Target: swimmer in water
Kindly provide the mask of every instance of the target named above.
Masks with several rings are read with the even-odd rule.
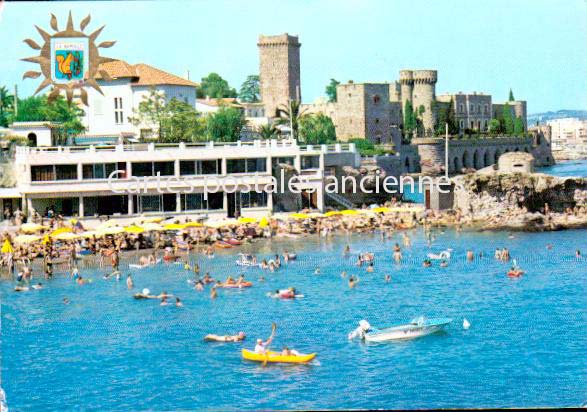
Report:
[[[41,284],[40,282],[35,285],[31,286],[32,289],[37,290],[42,289],[43,287],[42,282]]]
[[[204,337],[204,340],[208,342],[240,342],[244,340],[245,340],[246,336],[244,332],[240,332],[236,335],[221,335],[209,334]]]
[[[370,263],[366,270],[366,271],[371,273],[372,271],[373,273],[374,269],[373,263]]]
[[[469,249],[468,251],[467,249],[467,255],[466,253],[467,261],[469,261],[470,262],[474,260],[474,255],[473,251]]]
[[[178,307],[183,307],[183,303],[181,301],[179,297],[176,297],[176,299],[175,306]]]
[[[391,282],[391,275],[387,274],[386,276],[385,274],[385,282],[387,283]]]
[[[127,277],[126,281],[127,287],[128,289],[132,289],[134,287],[134,283],[130,274],[128,274]]]
[[[314,275],[319,275],[320,273],[320,267],[317,267],[314,272]]]
[[[261,276],[258,281],[260,282],[264,282],[265,280],[264,276]]]
[[[347,276],[347,272],[346,271],[342,271],[340,276],[342,277],[340,278],[345,278]]]
[[[217,291],[215,286],[213,286],[211,290],[210,297],[211,299],[215,299],[217,296]]]
[[[577,259],[580,259],[581,257],[581,251],[577,249],[575,255]]]
[[[448,262],[446,260],[442,260],[440,264],[440,267],[444,268],[448,266]]]
[[[426,258],[423,262],[423,267],[427,268],[432,266],[432,264],[431,260],[427,259]]]
[[[169,305],[168,300],[167,302],[167,297],[163,297],[161,300],[160,306],[165,306]]]
[[[350,254],[350,245],[346,245],[343,252],[343,256],[346,256]]]
[[[67,305],[71,302],[70,301],[67,297],[64,297],[62,301],[63,303],[63,304]]]
[[[195,285],[195,289],[198,291],[202,291],[204,290],[203,283],[201,281],[197,281]]]
[[[352,275],[349,278],[348,282],[349,288],[354,288],[359,281],[359,278]]]

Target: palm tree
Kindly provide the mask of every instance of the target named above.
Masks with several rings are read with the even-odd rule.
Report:
[[[291,138],[296,138],[299,142],[300,138],[298,131],[299,129],[300,123],[304,118],[308,116],[305,109],[303,111],[301,107],[301,102],[296,100],[291,100],[288,105],[282,105],[279,109],[280,117],[276,120],[276,124],[281,125],[287,126],[291,128]]]
[[[261,139],[265,140],[269,140],[278,138],[280,134],[280,131],[278,130],[274,124],[265,124],[267,125],[262,125],[258,128],[257,132],[258,132]]]
[[[8,89],[3,85],[0,89],[0,127],[4,127],[8,126],[8,115],[9,111],[13,108],[14,102],[14,97],[9,93]]]

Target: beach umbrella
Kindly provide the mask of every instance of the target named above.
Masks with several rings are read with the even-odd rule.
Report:
[[[303,213],[292,213],[292,214],[288,216],[295,219],[307,219],[311,217],[307,214]]]
[[[3,244],[2,248],[0,250],[1,253],[9,254],[14,252],[13,248],[9,240],[7,239],[6,239]]]
[[[203,227],[203,224],[202,224],[198,222],[189,222],[187,223],[183,224],[184,228],[197,227]]]
[[[36,223],[26,223],[20,226],[20,231],[24,232],[25,233],[32,233],[45,229],[49,228]]]
[[[144,232],[146,230],[143,228],[135,225],[131,225],[124,228],[124,232],[132,234],[139,234]]]
[[[118,225],[118,222],[114,220],[108,220],[104,222],[97,227],[98,230],[113,227]]]
[[[257,219],[250,217],[241,217],[238,219],[238,223],[246,224],[249,223],[256,223],[257,221]]]
[[[309,214],[309,217],[312,218],[320,218],[325,217],[325,215],[321,213],[317,212],[313,212]]]
[[[162,226],[166,230],[179,230],[184,229],[184,225],[180,224],[172,223]]]
[[[124,232],[124,228],[117,226],[113,226],[111,227],[102,228],[95,231],[98,236],[110,235],[117,234]]]
[[[341,215],[349,216],[350,215],[356,215],[360,213],[359,211],[350,209],[348,209],[340,212]]]
[[[146,223],[141,226],[145,231],[160,231],[164,230],[163,226],[160,225],[156,223]]]
[[[26,244],[34,242],[42,239],[42,236],[24,234],[15,237],[14,240],[15,243],[24,244]]]
[[[49,235],[45,235],[43,238],[42,243],[44,244],[48,244],[50,241]]]
[[[208,222],[207,221],[206,226],[213,228],[218,228],[226,226],[235,224],[236,222],[236,220],[218,220],[220,221],[216,221]]]
[[[70,233],[73,231],[72,228],[66,227],[61,228],[57,229],[50,234],[51,237],[55,237],[63,233]]]
[[[329,211],[324,214],[325,217],[329,217],[339,215],[342,213],[338,211]]]
[[[264,228],[268,226],[269,226],[269,222],[267,218],[268,217],[264,217],[260,220],[259,225],[260,228]]]
[[[69,232],[63,232],[51,237],[56,240],[74,240],[79,238],[79,235]]]
[[[392,212],[392,209],[388,207],[378,207],[374,208],[370,211],[377,213],[387,213]]]

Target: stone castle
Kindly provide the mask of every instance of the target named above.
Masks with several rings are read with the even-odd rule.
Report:
[[[476,92],[468,94],[462,93],[435,95],[438,76],[437,70],[401,70],[397,81],[378,83],[355,83],[351,81],[337,86],[337,98],[335,103],[320,99],[311,104],[303,104],[301,109],[307,113],[323,113],[332,119],[336,129],[337,139],[344,141],[353,138],[365,138],[375,143],[392,146],[400,159],[399,169],[403,172],[431,172],[444,167],[444,147],[441,139],[435,138],[438,112],[441,107],[450,105],[459,134],[488,132],[491,119],[502,119],[505,103],[493,103],[491,95]],[[300,43],[298,37],[287,34],[273,36],[260,35],[258,43],[260,62],[260,88],[265,117],[274,118],[293,100],[301,101],[300,63]],[[449,170],[456,173],[464,168],[480,168],[496,163],[495,156],[511,151],[536,152],[536,142],[540,142],[539,146],[550,145],[548,138],[542,134],[539,138],[515,138],[451,139]],[[419,127],[408,136],[412,143],[403,143],[407,134],[404,130],[405,108],[412,108]],[[507,101],[512,115],[521,119],[527,132],[526,102],[522,100]],[[553,161],[549,151],[540,146],[536,165],[549,164]]]

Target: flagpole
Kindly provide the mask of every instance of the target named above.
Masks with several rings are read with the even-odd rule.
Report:
[[[448,167],[449,161],[449,152],[448,154],[449,147],[448,140],[449,142],[448,129],[448,123],[446,123],[445,126],[445,175],[448,180],[449,172],[449,165]]]

